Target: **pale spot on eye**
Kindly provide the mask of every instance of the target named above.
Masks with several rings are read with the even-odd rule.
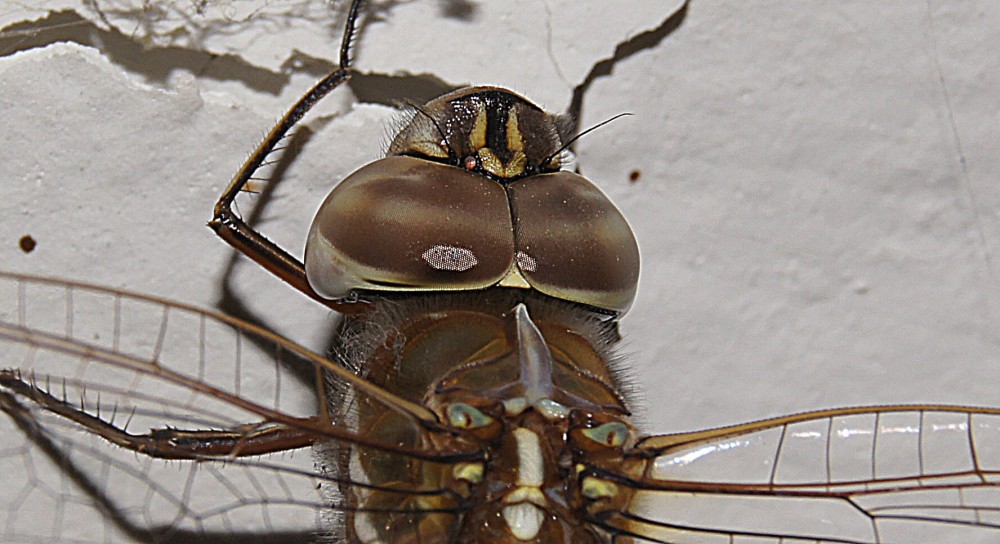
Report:
[[[478,264],[478,260],[470,249],[452,246],[440,245],[435,245],[421,254],[421,258],[433,268],[437,270],[457,271],[459,272],[469,270]]]
[[[537,270],[537,261],[533,257],[522,251],[518,251],[515,256],[515,259],[520,269],[527,272],[533,272]]]

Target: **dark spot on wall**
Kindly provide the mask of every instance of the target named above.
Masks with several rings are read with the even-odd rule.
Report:
[[[18,244],[21,250],[25,253],[31,253],[35,248],[37,244],[35,239],[29,235],[24,235],[19,239]]]

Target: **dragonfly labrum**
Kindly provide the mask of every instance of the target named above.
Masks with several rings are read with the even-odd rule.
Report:
[[[648,435],[633,420],[638,403],[623,375],[619,322],[635,300],[639,269],[638,245],[626,219],[593,182],[565,167],[566,152],[578,134],[563,117],[549,114],[521,95],[498,87],[469,87],[411,107],[383,157],[346,176],[319,207],[301,261],[245,222],[232,204],[310,108],[354,76],[349,52],[361,2],[352,3],[337,67],[289,110],[237,173],[216,204],[211,226],[227,242],[315,301],[343,313],[328,353],[310,350],[258,324],[168,300],[82,283],[11,273],[0,274],[1,405],[13,445],[0,458],[24,485],[7,508],[3,536],[10,541],[105,541],[110,537],[74,528],[60,518],[78,507],[100,510],[114,530],[140,541],[303,541],[417,543],[508,542],[836,542],[869,543],[993,539],[1000,535],[1000,410],[932,404],[822,410],[694,432]],[[44,504],[57,504],[60,514],[38,524],[32,514]]]

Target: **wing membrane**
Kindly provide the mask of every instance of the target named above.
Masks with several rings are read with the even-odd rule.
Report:
[[[370,511],[375,517],[359,516],[360,524],[414,523],[430,509],[456,515],[463,509],[443,492],[415,481],[381,489],[368,484],[359,464],[375,455],[397,456],[401,464],[421,459],[444,463],[474,457],[387,445],[353,430],[349,408],[320,418],[326,390],[315,388],[317,370],[333,364],[269,332],[227,317],[149,297],[88,286],[0,273],[0,365],[12,368],[0,373],[0,406],[10,417],[0,418],[0,472],[9,475],[10,499],[0,509],[0,539],[23,542],[101,542],[131,540],[162,542],[268,542],[299,542],[352,523],[352,512]],[[639,499],[628,511],[596,511],[592,521],[614,533],[656,543],[833,542],[843,543],[994,542],[1000,537],[1000,410],[942,406],[889,406],[819,411],[707,431],[650,437],[637,444],[630,457],[650,460],[641,476],[593,472],[635,490]],[[230,454],[197,449],[199,462],[165,461],[135,454],[136,436],[156,437],[162,431],[167,441],[206,440],[203,435],[174,430],[211,429],[224,432],[211,438]],[[431,424],[431,416],[353,375],[341,380],[341,368],[334,375],[349,393],[339,398],[349,403],[359,396],[413,417],[414,425]],[[319,457],[304,449],[263,457],[256,456],[255,441],[275,430],[297,445],[343,443],[349,447],[328,446]],[[111,432],[98,435],[101,424],[113,429],[131,449],[110,447]]]
[[[386,392],[305,349],[267,331],[229,317],[159,299],[82,284],[0,273],[0,369],[0,406],[8,417],[0,417],[0,467],[12,491],[4,494],[0,508],[0,540],[24,542],[115,542],[129,540],[161,542],[303,542],[320,533],[335,531],[344,513],[366,510],[341,492],[347,489],[362,497],[377,493],[386,505],[409,504],[407,497],[447,495],[442,490],[423,487],[385,488],[372,487],[349,459],[344,467],[302,446],[321,444],[328,454],[385,455],[402,463],[418,459],[442,463],[474,456],[387,444],[353,429],[350,407],[325,415],[326,389],[315,387],[320,367],[353,397],[357,395],[412,417],[416,428],[434,418],[426,410]],[[146,455],[195,460],[199,462],[156,460]]]
[[[165,462],[109,446],[103,439],[67,425],[67,420],[42,412],[31,412],[27,423],[33,427],[12,428],[13,418],[0,418],[0,431],[9,447],[0,454],[0,466],[8,476],[6,483],[19,489],[3,494],[12,498],[0,511],[0,540],[7,542],[240,542],[242,535],[268,535],[269,541],[308,541],[310,535],[322,530],[314,513],[323,503],[323,497],[316,492],[317,476],[312,470],[312,458],[308,451],[289,453],[269,463],[239,459],[223,466],[219,463]]]
[[[917,542],[995,542],[1000,536],[1000,410],[944,406],[886,406],[819,411],[702,432],[650,437],[638,444],[636,455],[653,456],[644,477],[627,484],[638,490],[637,506],[628,512],[607,512],[602,520],[605,524],[654,542],[687,543],[732,542],[744,538],[754,542],[908,543]]]

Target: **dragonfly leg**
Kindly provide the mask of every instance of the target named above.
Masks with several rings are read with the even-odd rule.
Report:
[[[103,419],[54,396],[48,392],[9,373],[3,373],[0,377],[0,409],[8,414],[26,432],[38,432],[40,426],[31,410],[20,398],[26,399],[40,408],[74,422],[111,443],[151,457],[167,459],[212,459],[262,455],[310,446],[316,441],[315,434],[286,424],[249,424],[226,430],[186,430],[170,428],[152,429],[147,433],[133,434]]]
[[[340,66],[312,87],[286,112],[236,173],[217,201],[209,226],[227,243],[306,295],[338,311],[355,313],[361,309],[353,301],[324,299],[313,290],[307,280],[303,263],[250,226],[231,207],[237,195],[246,189],[247,184],[280,142],[311,108],[324,97],[349,79],[353,72],[350,66],[350,47],[356,24],[361,0],[354,0],[349,12],[340,51]]]

